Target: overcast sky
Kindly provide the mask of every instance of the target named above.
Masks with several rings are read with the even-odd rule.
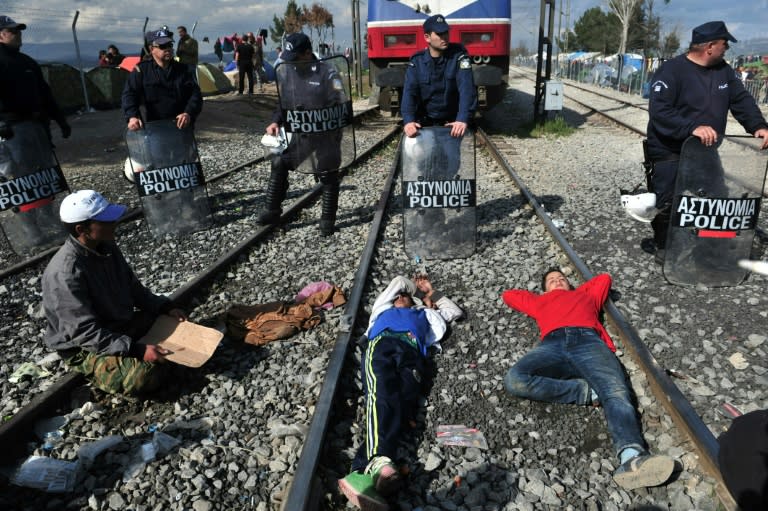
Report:
[[[166,24],[172,28],[183,23],[190,31],[197,20],[195,36],[201,42],[201,52],[211,52],[213,40],[216,36],[271,27],[273,14],[283,15],[285,0],[267,0],[249,3],[241,0],[187,0],[183,2],[165,2],[142,0],[0,0],[0,12],[30,26],[24,35],[25,42],[53,42],[72,43],[72,22],[76,10],[81,10],[77,26],[79,39],[105,39],[139,44],[145,17],[149,17],[148,30]],[[688,43],[692,27],[707,21],[724,20],[732,34],[739,40],[766,36],[768,24],[768,0],[710,0],[672,0],[665,6],[663,0],[655,0],[654,11],[661,15],[665,33],[676,29],[684,46]],[[515,46],[522,42],[535,49],[539,23],[540,0],[512,0],[512,41]],[[352,23],[351,0],[326,0],[321,3],[334,15],[336,44],[343,47],[351,45]],[[566,14],[570,9],[570,27],[589,8],[606,4],[600,0],[569,0],[562,0],[557,7],[563,13],[555,15],[555,28],[566,27]],[[363,26],[367,16],[367,2],[361,0],[360,8]],[[435,3],[456,4],[471,0],[424,0]],[[313,0],[298,0],[299,5],[311,4]],[[204,35],[210,38],[210,46],[202,43]],[[125,53],[134,52],[132,48],[126,48]]]

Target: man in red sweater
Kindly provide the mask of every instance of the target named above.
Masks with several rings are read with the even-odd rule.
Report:
[[[662,484],[668,480],[674,469],[675,461],[666,456],[652,455],[646,450],[635,409],[631,400],[629,387],[619,362],[614,353],[616,348],[598,318],[611,286],[611,277],[603,273],[574,289],[562,272],[554,268],[546,272],[542,280],[543,294],[537,294],[524,290],[507,290],[501,295],[506,305],[535,319],[540,329],[542,342],[518,361],[507,373],[504,381],[506,390],[515,396],[539,401],[588,405],[602,405],[607,423],[620,464],[613,477],[617,484],[627,490]]]

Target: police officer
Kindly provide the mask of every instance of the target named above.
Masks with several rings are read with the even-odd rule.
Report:
[[[671,204],[682,145],[689,136],[695,136],[706,146],[714,145],[724,134],[729,110],[748,132],[763,140],[762,149],[768,148],[768,124],[756,104],[733,69],[723,59],[730,42],[736,42],[722,21],[712,21],[694,28],[688,52],[665,62],[654,75],[650,90],[647,155],[653,167],[648,186],[656,195],[656,205],[661,211],[651,223],[654,231],[655,247],[648,247],[646,251],[656,251],[656,261],[662,264],[671,210]]]
[[[173,34],[168,30],[164,28],[146,33],[151,59],[139,62],[129,76],[122,94],[122,106],[128,129],[134,131],[143,128],[143,123],[139,107],[143,103],[146,109],[146,121],[169,119],[175,119],[177,128],[181,129],[193,125],[202,108],[202,95],[194,75],[188,66],[173,60]]]
[[[442,15],[437,14],[428,18],[423,24],[424,38],[428,47],[412,56],[406,71],[401,109],[406,137],[415,137],[419,128],[427,126],[450,126],[452,137],[462,137],[477,107],[477,100],[472,71],[471,60],[466,49],[459,43],[449,43],[449,26]]]
[[[320,226],[321,235],[329,237],[334,231],[340,184],[338,169],[341,162],[341,132],[326,133],[294,135],[291,142],[282,154],[273,156],[271,173],[266,196],[267,202],[266,209],[256,220],[261,224],[276,223],[282,212],[281,203],[285,198],[288,187],[288,171],[296,169],[304,160],[314,154],[317,161],[317,170],[322,187],[322,204]],[[341,103],[344,98],[343,84],[337,71],[332,67],[318,60],[313,53],[310,39],[304,33],[296,33],[286,36],[279,76],[287,80],[288,84],[280,84],[280,89],[290,89],[293,97],[302,99],[304,108],[318,108]],[[284,120],[279,104],[265,132],[276,137]]]
[[[8,139],[13,137],[13,123],[24,121],[38,121],[44,124],[46,130],[50,135],[49,126],[50,119],[56,121],[64,138],[68,138],[72,132],[64,116],[59,109],[50,89],[44,79],[39,65],[31,58],[19,51],[22,44],[22,31],[26,29],[26,24],[16,22],[8,16],[0,15],[0,138]]]

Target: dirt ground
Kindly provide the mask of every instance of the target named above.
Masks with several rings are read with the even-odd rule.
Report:
[[[124,136],[126,124],[120,109],[68,116],[68,121],[72,127],[72,136],[68,139],[61,138],[60,131],[55,123],[51,125],[57,155],[63,168],[83,172],[96,172],[105,167],[120,164],[126,157]],[[195,133],[198,143],[213,143],[219,140],[224,140],[233,133],[241,134],[245,131],[253,131],[256,144],[270,120],[277,98],[275,91],[267,88],[265,92],[250,96],[233,93],[204,98],[203,110],[197,120]]]

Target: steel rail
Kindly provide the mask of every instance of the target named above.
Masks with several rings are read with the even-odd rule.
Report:
[[[60,244],[44,250],[1,270],[0,271],[0,281],[8,277],[19,273],[27,268],[36,264],[52,256],[60,248]],[[210,177],[205,182],[212,183],[220,180],[234,173],[244,169],[264,162],[268,158],[265,156],[260,156],[234,166]],[[144,214],[141,205],[131,211],[120,219],[117,223],[125,223],[136,220]],[[377,107],[370,107],[356,113],[354,118],[359,119],[377,109]]]
[[[565,97],[586,108],[625,128],[642,136],[647,138],[647,133],[644,129],[638,128],[623,121],[613,116],[605,111],[594,107],[594,106],[581,101],[565,93]],[[603,94],[575,84],[572,80],[568,79],[568,84],[573,87],[586,92],[642,110],[648,111],[648,109],[628,101]],[[724,135],[723,137],[733,143],[756,151],[760,151],[760,149],[749,143],[738,139],[747,138],[755,139],[750,135]],[[533,81],[533,78],[530,77],[518,70],[518,76]]]
[[[389,198],[394,186],[394,180],[398,169],[400,144],[398,144],[397,153],[382,191],[371,226],[367,242],[361,255],[355,278],[355,283],[350,293],[350,298],[345,307],[345,312],[340,320],[339,333],[330,357],[326,374],[315,409],[308,433],[305,439],[297,467],[281,509],[288,511],[307,510],[311,504],[316,506],[318,499],[313,497],[313,481],[319,457],[323,447],[325,435],[331,415],[333,402],[344,365],[357,315],[359,310],[369,271]]]
[[[716,439],[689,402],[663,369],[618,308],[609,298],[605,304],[604,309],[609,320],[619,333],[625,348],[644,371],[655,397],[665,408],[677,426],[689,437],[698,453],[703,467],[719,484],[718,493],[722,503],[730,509],[734,509],[735,503],[725,487],[717,462],[719,447]],[[496,161],[505,169],[551,235],[585,281],[595,276],[552,221],[547,213],[503,156],[490,138],[481,128],[477,132]]]
[[[24,451],[27,439],[32,432],[34,422],[59,406],[73,388],[84,382],[82,375],[70,372],[63,376],[47,390],[34,398],[8,421],[0,426],[0,445],[4,445],[8,458]],[[235,246],[196,276],[175,290],[170,296],[172,300],[181,304],[188,304],[197,293],[218,274],[235,262],[241,254],[245,252],[253,245],[264,238],[273,230],[295,215],[309,204],[321,193],[322,185],[318,183],[294,202],[281,216],[275,224],[263,226],[252,235]],[[364,151],[349,165],[340,171],[343,177],[351,168],[369,157],[399,131],[399,126],[392,126],[381,139]]]

